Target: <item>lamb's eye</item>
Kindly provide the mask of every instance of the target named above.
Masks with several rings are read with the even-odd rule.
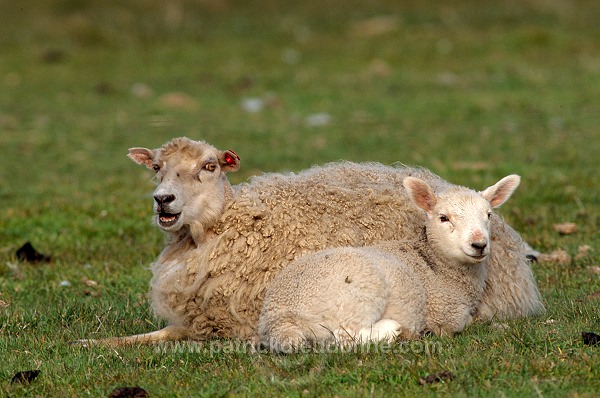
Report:
[[[492,215],[492,212],[488,212],[488,219],[491,219]]]
[[[160,166],[157,164],[153,164],[152,167],[155,172],[158,172],[160,170]]]
[[[205,170],[213,172],[216,168],[216,164],[214,163],[207,163],[204,167]]]
[[[449,218],[445,215],[443,215],[443,214],[439,216],[439,218],[442,223],[447,222],[449,222]]]

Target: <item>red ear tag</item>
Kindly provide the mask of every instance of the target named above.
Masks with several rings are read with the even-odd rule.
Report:
[[[229,152],[233,153],[233,156],[234,154],[236,158],[235,158],[229,153],[225,153],[225,163],[229,165],[234,164],[240,159],[238,155],[233,150],[229,150]]]

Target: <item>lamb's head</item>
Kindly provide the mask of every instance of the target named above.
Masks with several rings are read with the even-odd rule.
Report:
[[[449,188],[439,194],[434,193],[433,189],[423,180],[413,177],[404,178],[403,184],[412,202],[426,213],[427,218],[425,224],[427,239],[439,256],[464,264],[476,264],[485,260],[490,252],[490,242],[492,209],[501,205],[509,198],[520,183],[520,177],[516,175],[509,175],[483,191],[478,192],[462,187],[455,187]]]
[[[232,150],[220,151],[204,142],[196,141],[183,137],[174,139],[157,149],[135,148],[129,149],[128,157],[135,162],[155,171],[158,183],[153,195],[154,201],[155,220],[158,226],[165,231],[176,233],[184,228],[189,228],[193,235],[203,235],[205,230],[215,223],[221,215],[231,188],[225,174],[226,172],[238,170],[240,157]]]

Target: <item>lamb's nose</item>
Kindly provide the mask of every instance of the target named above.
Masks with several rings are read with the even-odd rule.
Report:
[[[481,252],[483,252],[487,245],[487,243],[485,242],[474,242],[470,244],[475,249]]]
[[[171,194],[157,194],[159,195],[154,195],[154,199],[158,205],[166,205],[174,201],[175,199],[175,195]]]

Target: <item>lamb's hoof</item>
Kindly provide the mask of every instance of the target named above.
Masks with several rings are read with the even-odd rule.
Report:
[[[301,344],[295,343],[288,341],[279,341],[275,342],[271,342],[270,344],[263,344],[262,346],[269,350],[269,351],[274,353],[286,355],[287,354],[291,354],[299,350],[302,345]]]
[[[304,347],[306,343],[303,339],[295,335],[292,339],[288,336],[284,338],[278,338],[272,337],[267,341],[261,341],[261,347],[270,351],[271,352],[281,354],[290,354],[297,351],[302,347]]]
[[[272,329],[267,333],[262,334],[260,338],[260,346],[274,353],[287,354],[293,353],[306,346],[308,342],[299,328],[286,325],[280,325],[281,327]]]
[[[402,328],[399,323],[391,319],[383,319],[378,321],[370,327],[361,329],[358,333],[357,337],[360,343],[379,342],[379,341],[386,342],[392,342],[396,340],[396,338],[402,334]]]

